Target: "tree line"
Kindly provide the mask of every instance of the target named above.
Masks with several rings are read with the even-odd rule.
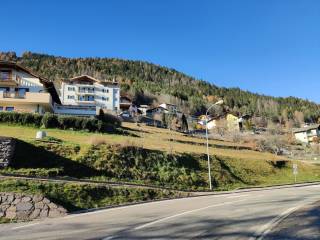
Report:
[[[84,74],[90,75],[98,79],[110,81],[118,81],[121,85],[121,91],[136,98],[138,102],[149,101],[155,101],[163,96],[169,96],[171,100],[182,108],[189,114],[198,115],[203,114],[209,104],[222,97],[229,111],[240,114],[247,114],[281,123],[286,122],[317,122],[320,115],[320,106],[314,102],[294,97],[272,97],[241,90],[240,88],[230,88],[218,87],[211,83],[197,79],[177,71],[175,69],[164,67],[150,63],[141,61],[126,60],[113,58],[67,58],[29,52],[24,52],[20,58],[13,52],[2,52],[0,55],[0,60],[10,60],[15,61],[22,65],[47,78],[55,81],[72,77]]]

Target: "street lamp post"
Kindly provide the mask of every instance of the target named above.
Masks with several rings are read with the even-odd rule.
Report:
[[[207,109],[206,114],[206,140],[207,156],[208,168],[209,184],[210,190],[212,190],[211,174],[210,159],[209,148],[208,131],[208,113],[211,108],[217,105],[219,105],[223,104],[223,100],[219,100],[219,101],[213,104]]]

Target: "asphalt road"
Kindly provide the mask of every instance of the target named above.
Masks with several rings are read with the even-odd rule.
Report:
[[[267,189],[256,191],[245,191],[234,193],[170,200],[114,208],[91,212],[71,215],[61,218],[25,223],[4,224],[0,225],[0,239],[104,239],[108,240],[113,239],[248,239],[252,240],[265,238],[270,239],[268,235],[284,217],[302,207],[320,200],[320,185]]]
[[[304,207],[303,207],[291,214],[272,229],[265,238],[265,240],[283,239],[288,240],[319,240],[320,238],[320,202],[317,202]]]

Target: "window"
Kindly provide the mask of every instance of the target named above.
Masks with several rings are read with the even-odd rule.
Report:
[[[69,96],[66,98],[70,99],[74,99],[75,97],[71,95],[67,95]]]
[[[0,111],[3,111],[4,107],[2,106],[0,106]]]
[[[106,98],[104,97],[101,98],[103,99],[101,100],[106,101]]]
[[[102,89],[102,92],[105,93],[109,93],[109,89]]]
[[[0,92],[6,92],[10,91],[10,88],[8,88],[0,87]]]
[[[14,111],[14,107],[6,107],[6,111],[11,111],[9,112]]]
[[[68,87],[68,91],[75,91],[75,87]]]
[[[94,101],[94,96],[88,96],[88,101]]]
[[[106,101],[109,101],[109,97],[108,98],[107,96]]]
[[[11,71],[0,71],[0,80],[5,81],[11,80],[10,79]]]
[[[26,94],[26,92],[29,90],[25,88],[16,88],[15,90],[17,97],[22,98],[24,98]]]

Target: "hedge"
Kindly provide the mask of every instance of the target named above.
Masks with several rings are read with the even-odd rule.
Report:
[[[100,119],[94,118],[80,117],[57,115],[50,113],[45,113],[44,115],[29,113],[7,112],[0,112],[0,122],[3,123],[16,124],[24,126],[29,126],[49,128],[67,129],[78,130],[86,130],[90,132],[110,132],[114,131],[116,127],[120,126],[119,122],[112,121],[108,122],[106,118]]]

